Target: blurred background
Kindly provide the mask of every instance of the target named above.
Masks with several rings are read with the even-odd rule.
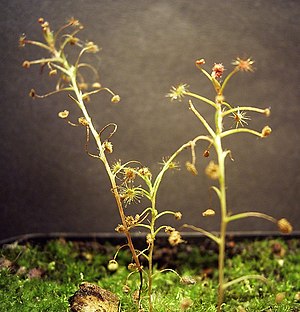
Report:
[[[119,219],[107,176],[101,163],[87,156],[84,150],[86,133],[82,127],[72,127],[56,116],[59,111],[68,109],[74,121],[81,114],[65,93],[42,100],[28,97],[31,87],[41,94],[52,90],[55,83],[47,74],[41,75],[38,67],[25,70],[21,65],[23,61],[48,55],[33,47],[18,48],[18,39],[24,32],[28,38],[41,40],[42,36],[38,18],[42,17],[49,22],[52,29],[57,29],[71,17],[79,19],[85,28],[79,35],[81,39],[95,41],[102,49],[98,55],[91,55],[88,59],[100,73],[100,83],[121,96],[121,103],[111,105],[109,93],[101,93],[94,96],[88,107],[99,130],[109,122],[118,123],[118,131],[113,137],[114,153],[109,156],[110,161],[138,160],[156,175],[161,167],[162,158],[171,154],[180,146],[205,130],[188,109],[188,100],[171,102],[165,95],[174,84],[187,83],[191,91],[213,98],[214,93],[208,81],[195,66],[195,59],[206,58],[206,68],[210,71],[214,63],[223,63],[228,74],[232,68],[231,61],[238,57],[255,59],[255,73],[238,73],[233,77],[225,92],[226,100],[236,106],[250,105],[262,108],[271,107],[270,118],[250,113],[249,126],[260,131],[267,123],[273,128],[272,136],[262,140],[247,134],[233,135],[224,141],[224,147],[231,149],[234,162],[227,160],[228,207],[232,212],[259,211],[270,214],[276,218],[286,217],[293,223],[295,230],[300,230],[299,205],[300,200],[299,81],[299,25],[300,1],[258,0],[254,1],[232,0],[225,1],[211,0],[127,0],[80,0],[74,1],[2,0],[0,25],[1,37],[0,63],[1,93],[0,205],[0,239],[28,233],[72,232],[83,233],[90,232],[113,233]],[[184,218],[175,224],[172,218],[163,220],[177,227],[186,222],[211,230],[218,230],[219,209],[216,197],[208,188],[214,183],[205,176],[204,169],[214,155],[207,159],[201,156],[206,146],[201,142],[197,146],[197,160],[198,176],[193,176],[185,170],[185,162],[190,159],[190,151],[183,152],[178,159],[182,169],[167,173],[160,190],[157,210],[168,209],[182,212]],[[228,230],[235,232],[267,233],[276,231],[276,226],[264,220],[250,218],[231,223]],[[212,108],[199,102],[197,106],[203,115],[212,121]],[[126,213],[131,214],[139,211],[148,204],[142,200],[140,205],[126,207]],[[214,218],[204,218],[201,212],[211,207],[217,212]]]

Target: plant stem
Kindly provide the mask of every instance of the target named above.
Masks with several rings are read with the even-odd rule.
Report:
[[[77,103],[81,110],[88,124],[88,126],[95,140],[97,147],[99,151],[99,156],[103,163],[110,180],[112,188],[113,193],[115,198],[119,213],[121,219],[128,245],[132,255],[133,259],[137,266],[140,276],[139,298],[138,299],[140,305],[140,296],[143,284],[142,269],[140,262],[133,244],[131,236],[127,225],[124,211],[120,195],[117,188],[117,184],[115,179],[115,175],[112,172],[102,146],[101,138],[94,126],[90,117],[87,111],[84,103],[82,98],[82,94],[78,87],[76,79],[76,72],[72,71],[70,75],[71,80],[71,84],[76,95]]]
[[[218,157],[219,173],[219,188],[220,192],[219,196],[221,213],[221,222],[220,229],[219,246],[218,269],[219,276],[218,297],[218,302],[217,311],[220,312],[221,308],[224,298],[224,274],[225,252],[226,229],[227,227],[227,216],[226,195],[225,172],[225,160],[227,153],[223,151],[221,139],[222,127],[222,115],[221,106],[219,106],[216,111],[216,135],[214,141],[214,146]]]

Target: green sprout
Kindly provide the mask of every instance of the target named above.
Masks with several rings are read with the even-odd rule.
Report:
[[[248,125],[250,118],[246,113],[250,112],[262,114],[268,117],[270,114],[270,108],[261,108],[246,106],[241,107],[236,107],[225,101],[224,91],[227,84],[233,75],[241,71],[252,72],[254,61],[249,58],[245,60],[238,58],[233,62],[234,67],[232,71],[221,81],[225,69],[222,63],[215,63],[211,73],[204,69],[205,59],[196,60],[196,66],[210,81],[216,94],[214,101],[190,91],[187,84],[181,84],[177,87],[173,87],[167,95],[172,101],[177,100],[182,101],[183,98],[189,98],[188,103],[188,107],[205,127],[209,134],[200,138],[209,142],[208,148],[204,151],[203,156],[209,157],[209,150],[212,146],[215,150],[217,159],[209,162],[205,170],[206,175],[211,179],[218,182],[218,185],[211,186],[218,198],[221,212],[220,231],[218,235],[193,225],[184,224],[184,227],[200,232],[216,242],[219,248],[218,268],[219,276],[218,299],[218,306],[217,310],[220,311],[224,300],[224,293],[227,288],[236,283],[253,278],[267,282],[266,278],[261,275],[249,275],[240,277],[230,281],[226,281],[224,276],[226,235],[229,222],[248,217],[256,217],[265,219],[276,224],[282,233],[291,233],[292,227],[285,218],[278,220],[266,214],[259,212],[247,212],[235,214],[230,214],[227,205],[227,196],[225,168],[225,161],[227,157],[231,157],[231,151],[223,148],[223,138],[236,134],[243,133],[248,133],[260,138],[268,137],[272,131],[270,127],[266,126],[260,131],[249,128]],[[191,99],[199,100],[210,106],[214,112],[214,125],[209,124],[198,108],[197,109]],[[192,156],[192,162],[186,162],[187,170],[196,176],[198,172],[196,168],[196,157],[193,144],[191,144]],[[224,118],[229,117],[234,118],[235,127],[230,129],[224,129]],[[216,215],[214,209],[208,209],[202,213],[204,217]]]

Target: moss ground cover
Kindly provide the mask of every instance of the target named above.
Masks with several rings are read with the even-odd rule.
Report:
[[[120,311],[129,312],[137,311],[134,291],[130,291],[140,282],[138,274],[133,274],[127,279],[129,272],[127,266],[131,261],[130,252],[121,250],[118,257],[119,268],[115,271],[110,271],[106,268],[117,247],[111,245],[92,242],[67,241],[63,239],[59,239],[40,244],[13,244],[1,246],[0,267],[0,311],[69,311],[68,299],[78,288],[81,282],[86,281],[94,283],[117,294],[121,300]],[[258,272],[268,278],[270,282],[266,284],[256,280],[249,280],[233,285],[227,291],[222,311],[291,311],[295,312],[300,311],[300,239],[287,239],[275,238],[262,240],[245,240],[238,242],[229,239],[226,250],[227,256],[227,267],[233,279],[242,275],[250,275]],[[216,311],[217,267],[217,247],[204,239],[200,246],[186,245],[177,246],[172,248],[161,246],[154,253],[160,270],[166,267],[175,269],[180,274],[181,278],[171,272],[155,275],[155,283],[153,291],[153,310],[158,312],[177,311]],[[127,280],[127,287],[125,292],[124,286]],[[147,289],[143,290],[146,298]]]

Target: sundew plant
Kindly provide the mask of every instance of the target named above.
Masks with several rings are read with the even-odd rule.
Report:
[[[227,158],[232,159],[232,155],[231,151],[223,147],[223,139],[236,134],[250,134],[262,139],[268,137],[271,133],[271,128],[266,125],[259,131],[252,129],[249,125],[251,121],[250,113],[261,114],[267,117],[270,115],[270,108],[260,108],[248,106],[238,106],[234,105],[227,100],[224,95],[225,88],[232,77],[239,72],[252,72],[254,61],[249,58],[245,59],[238,58],[233,62],[234,68],[223,80],[223,76],[225,68],[222,63],[215,63],[210,73],[204,69],[205,61],[203,58],[196,61],[197,68],[202,72],[212,85],[215,95],[215,99],[210,99],[190,91],[187,84],[181,84],[176,87],[173,87],[167,95],[172,101],[176,100],[181,102],[188,98],[188,107],[194,114],[207,131],[207,135],[199,136],[196,140],[204,140],[207,146],[203,153],[203,157],[210,157],[210,152],[213,148],[215,160],[210,160],[205,170],[205,174],[218,184],[210,186],[219,200],[219,206],[221,214],[219,234],[215,234],[204,229],[191,225],[185,224],[184,227],[197,231],[205,235],[217,243],[219,249],[218,268],[219,279],[218,296],[218,303],[217,310],[221,311],[224,298],[224,291],[230,286],[236,283],[252,278],[267,281],[265,277],[261,275],[252,275],[242,276],[236,279],[231,280],[224,277],[226,232],[228,224],[236,220],[251,217],[263,218],[276,224],[281,232],[288,233],[292,232],[292,227],[288,221],[284,218],[278,220],[266,214],[260,212],[252,211],[240,213],[232,213],[228,211],[234,211],[228,208],[227,203],[226,174],[225,166]],[[192,174],[197,175],[195,145],[196,141],[192,140],[190,145],[192,150],[192,162],[187,162],[186,167]],[[214,115],[214,123],[210,124],[203,115],[199,107],[200,103],[207,105],[211,108]],[[230,118],[235,125],[228,129],[224,128],[224,120]],[[202,213],[204,217],[213,216],[216,210],[209,208]]]
[[[117,124],[109,123],[101,129],[97,129],[89,112],[86,103],[90,101],[92,96],[102,91],[108,92],[111,96],[111,103],[118,103],[121,97],[108,88],[101,85],[96,69],[84,60],[85,53],[96,53],[100,50],[95,43],[90,41],[86,42],[79,39],[78,34],[83,27],[79,21],[73,18],[55,32],[51,30],[48,22],[41,17],[38,21],[41,27],[44,39],[42,42],[28,39],[26,35],[22,35],[19,40],[20,47],[31,45],[37,46],[47,53],[47,57],[24,61],[22,66],[27,69],[34,65],[39,65],[42,73],[47,71],[51,79],[56,79],[56,89],[44,95],[39,95],[33,88],[30,92],[30,96],[35,99],[44,98],[62,92],[67,93],[69,97],[80,109],[82,116],[75,118],[71,118],[71,114],[67,109],[58,113],[58,117],[66,121],[69,125],[83,127],[86,132],[86,139],[85,150],[88,155],[100,161],[105,167],[111,186],[110,190],[114,196],[120,217],[121,223],[116,227],[116,231],[125,235],[127,239],[127,243],[132,255],[132,262],[128,267],[131,272],[128,276],[128,280],[133,273],[139,273],[140,281],[138,290],[133,291],[134,297],[140,311],[143,304],[148,306],[149,311],[153,311],[152,292],[153,279],[158,272],[154,272],[153,255],[155,240],[158,233],[163,231],[168,234],[170,244],[174,246],[182,242],[180,233],[170,226],[166,225],[157,226],[157,220],[166,215],[173,215],[176,220],[181,220],[181,213],[167,210],[159,212],[156,206],[158,190],[164,175],[169,169],[175,169],[177,165],[174,160],[178,153],[191,143],[185,144],[171,156],[163,160],[162,167],[155,179],[150,170],[137,161],[128,161],[124,163],[120,160],[111,162],[108,156],[113,153],[112,137],[117,130]],[[134,247],[130,231],[138,228],[146,229],[146,249],[139,251]],[[124,208],[133,204],[139,204],[141,197],[148,199],[149,205],[138,214],[134,215],[127,215]],[[118,266],[117,259],[118,251],[114,258],[109,262],[108,270],[116,270]],[[72,61],[68,55],[69,49],[78,48],[77,57]],[[91,153],[88,148],[92,137],[97,149],[97,153]],[[91,71],[94,80],[90,81],[85,79],[86,70]],[[140,261],[141,255],[146,260],[148,269],[144,268]],[[126,280],[124,287],[125,292],[131,292]],[[137,184],[136,180],[140,180],[141,185]],[[180,277],[174,270],[168,270],[173,272]],[[145,296],[146,300],[142,300]]]

